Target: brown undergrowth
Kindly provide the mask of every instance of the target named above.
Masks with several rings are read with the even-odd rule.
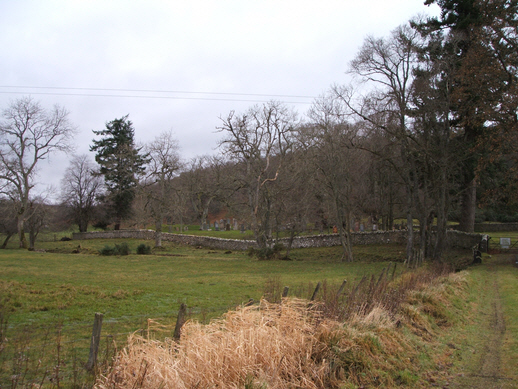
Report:
[[[449,298],[462,293],[467,284],[463,273],[447,273],[443,270],[429,269],[404,274],[396,279],[387,271],[377,277],[360,281],[342,296],[335,296],[316,302],[287,297],[277,304],[262,300],[259,305],[241,307],[206,325],[191,320],[184,325],[179,343],[170,339],[156,340],[151,336],[131,335],[126,348],[118,356],[112,368],[99,378],[95,388],[290,388],[430,387],[423,369],[434,369],[433,360],[419,363],[419,356],[427,342],[433,342],[434,331],[450,323]],[[157,325],[150,321],[150,327]]]

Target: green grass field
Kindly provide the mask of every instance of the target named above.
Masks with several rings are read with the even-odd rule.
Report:
[[[292,250],[291,261],[259,261],[243,253],[175,245],[165,241],[162,249],[153,249],[153,255],[135,255],[136,247],[142,243],[152,245],[150,241],[128,241],[132,254],[125,256],[100,256],[98,251],[106,245],[122,244],[123,240],[56,241],[49,237],[37,243],[37,252],[13,249],[0,250],[0,387],[23,388],[32,383],[45,383],[45,387],[87,387],[93,378],[82,368],[88,357],[94,313],[101,312],[104,316],[99,363],[101,367],[109,363],[114,351],[124,346],[129,333],[148,328],[148,318],[167,326],[163,333],[155,324],[152,328],[156,337],[170,337],[180,304],[187,304],[189,318],[206,322],[251,299],[257,300],[274,289],[278,292],[284,286],[290,286],[290,294],[308,299],[319,280],[336,287],[346,278],[350,286],[366,275],[378,274],[391,262],[402,262],[405,247],[393,245],[355,247],[355,263],[342,263],[340,247]],[[509,336],[502,347],[507,355],[518,357],[518,311],[516,307],[518,284],[518,269],[510,266],[499,266],[499,285],[506,316]],[[461,310],[485,306],[487,294],[477,293],[495,274],[488,265],[495,261],[486,257],[483,265],[470,270],[472,286],[468,300],[457,302]],[[441,340],[445,344],[454,340],[471,339],[473,334],[484,334],[479,330],[489,312],[481,308],[459,320],[459,326],[451,327]],[[470,342],[461,343],[466,350],[452,368],[462,371],[470,368]],[[508,377],[512,363],[506,359],[502,363]],[[471,254],[454,252],[453,256]],[[398,274],[404,266],[398,265]]]
[[[166,242],[161,250],[153,249],[153,255],[135,255],[136,247],[141,243],[152,244],[148,241],[129,241],[132,254],[125,256],[101,256],[97,253],[106,245],[120,244],[124,240],[52,241],[38,242],[37,249],[46,252],[9,249],[0,251],[0,299],[2,319],[2,337],[8,339],[0,355],[0,386],[11,385],[13,377],[23,377],[24,383],[40,379],[45,373],[44,365],[61,366],[59,374],[50,372],[68,383],[88,378],[81,367],[87,360],[94,315],[99,312],[104,314],[102,347],[109,360],[108,350],[124,345],[128,333],[147,327],[147,319],[153,319],[165,325],[174,325],[180,304],[186,303],[189,317],[205,322],[251,299],[258,300],[269,291],[289,286],[291,295],[309,298],[319,280],[338,286],[345,278],[351,285],[365,275],[379,274],[388,261],[401,261],[404,252],[399,246],[374,246],[358,248],[357,255],[364,258],[363,262],[342,263],[340,248],[293,250],[292,261],[259,261],[242,252],[229,252],[180,246]],[[55,361],[58,345],[60,349],[60,362]]]

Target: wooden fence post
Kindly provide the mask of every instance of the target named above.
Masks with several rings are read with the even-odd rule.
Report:
[[[348,280],[344,280],[339,289],[336,296],[338,299],[339,297],[344,291],[347,281]]]
[[[318,282],[318,283],[315,289],[310,301],[314,301],[316,298],[317,294],[319,291],[321,287],[321,282]]]
[[[286,298],[288,296],[289,290],[289,286],[285,286],[282,293],[282,298]]]
[[[97,357],[99,346],[102,326],[103,314],[99,313],[95,313],[94,323],[93,328],[90,346],[90,350],[89,357],[88,361],[85,367],[87,371],[92,371],[97,363]]]
[[[178,341],[180,339],[181,333],[181,328],[185,322],[186,311],[187,309],[186,304],[182,303],[179,310],[175,328],[173,338]]]

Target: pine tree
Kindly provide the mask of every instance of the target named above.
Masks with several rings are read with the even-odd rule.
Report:
[[[100,172],[104,177],[105,183],[108,191],[108,195],[107,199],[109,203],[115,219],[115,229],[118,230],[122,221],[131,216],[131,208],[135,195],[135,190],[138,183],[138,177],[144,173],[145,169],[144,165],[147,163],[147,155],[140,155],[141,148],[137,148],[134,143],[134,129],[131,121],[128,120],[129,114],[119,119],[106,123],[106,129],[99,131],[93,131],[95,135],[103,137],[99,140],[94,140],[90,150],[96,152],[95,160],[100,166]]]
[[[497,0],[426,0],[425,4],[436,3],[441,9],[441,18],[430,18],[427,22],[413,25],[425,36],[443,36],[442,50],[449,58],[451,65],[448,71],[450,100],[449,115],[460,147],[459,151],[462,157],[460,228],[465,231],[473,231],[475,218],[476,198],[476,184],[485,165],[496,158],[496,150],[507,143],[509,136],[513,137],[516,133],[516,87],[518,80],[516,47],[518,42],[517,30],[518,24],[518,5],[517,1]],[[429,45],[429,51],[437,51],[437,45]]]

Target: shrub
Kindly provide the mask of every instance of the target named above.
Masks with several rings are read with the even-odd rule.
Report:
[[[107,256],[116,255],[116,251],[115,247],[110,247],[112,246],[105,245],[99,252],[100,255]]]
[[[115,248],[117,252],[117,255],[129,255],[130,251],[129,247],[127,243],[122,243],[119,245],[115,244]]]
[[[143,243],[139,245],[136,250],[137,254],[143,255],[147,255],[151,253],[151,247],[148,245],[146,245]]]
[[[252,257],[255,257],[260,260],[266,260],[277,259],[279,256],[280,250],[281,252],[284,248],[283,244],[277,243],[272,247],[267,247],[258,249],[251,247],[248,250],[248,255]]]
[[[112,246],[105,245],[103,249],[99,250],[99,254],[104,256],[119,255],[127,255],[131,252],[127,243],[122,243],[119,245],[115,244],[115,247],[110,247]]]

